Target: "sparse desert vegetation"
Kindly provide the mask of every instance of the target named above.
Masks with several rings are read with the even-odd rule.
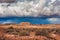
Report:
[[[48,25],[49,24],[45,25],[45,28],[43,27],[42,26],[44,26],[44,25],[36,25],[36,27],[34,29],[33,26],[35,26],[35,25],[32,24],[32,27],[30,27],[29,28],[27,27],[26,28],[22,26],[31,26],[31,24],[28,23],[30,25],[26,25],[27,23],[24,24],[23,23],[21,24],[22,28],[21,27],[20,28],[15,28],[15,26],[13,27],[13,26],[11,26],[7,28],[2,28],[0,27],[0,40],[60,40],[60,29],[58,24],[54,24],[54,25],[53,24],[52,25]],[[49,28],[46,27],[46,26],[49,26]],[[56,25],[58,25],[57,27]],[[56,28],[53,28],[56,27]],[[39,26],[41,26],[39,27]],[[14,24],[15,25],[15,24]],[[53,26],[52,26],[53,25]],[[18,27],[18,26],[17,26]]]

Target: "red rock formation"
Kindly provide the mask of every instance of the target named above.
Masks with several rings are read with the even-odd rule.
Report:
[[[24,25],[30,25],[30,23],[28,22],[23,22],[19,24],[23,26]]]

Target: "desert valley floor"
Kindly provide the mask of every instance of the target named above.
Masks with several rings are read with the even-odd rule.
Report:
[[[60,40],[60,24],[32,24],[28,22],[23,22],[19,24],[0,24],[0,40]]]

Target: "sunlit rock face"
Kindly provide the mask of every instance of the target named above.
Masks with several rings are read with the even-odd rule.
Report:
[[[0,3],[11,3],[15,2],[15,0],[0,0]]]

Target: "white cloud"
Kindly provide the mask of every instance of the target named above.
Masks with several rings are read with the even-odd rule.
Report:
[[[52,22],[55,22],[59,19],[57,18],[49,18],[48,20]]]
[[[1,22],[1,24],[3,24],[14,23],[13,21],[9,20]]]
[[[53,3],[54,3],[55,0],[51,1],[51,2],[47,3],[48,0],[35,0],[29,1],[31,0],[27,1],[29,0],[22,0],[24,1],[20,0],[16,3],[8,4],[6,3],[2,4],[4,3],[0,3],[0,17],[13,16],[20,16],[18,17],[23,16],[37,16],[46,15],[47,16],[54,15],[56,12],[59,16],[60,14],[60,9],[58,7],[54,7],[52,4],[48,5],[48,4],[52,2]],[[47,8],[46,6],[46,2],[48,6]],[[21,1],[23,2],[20,2]],[[8,5],[10,6],[7,6]],[[57,10],[56,11],[56,9],[57,9]],[[54,11],[51,11],[52,10]]]
[[[57,0],[51,0],[51,3],[55,2]]]
[[[51,23],[55,24],[59,24],[60,22],[60,18],[48,18],[47,20]]]

